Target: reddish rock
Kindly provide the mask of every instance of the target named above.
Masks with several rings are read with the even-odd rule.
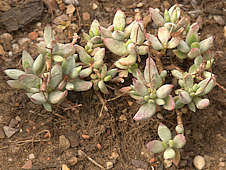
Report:
[[[38,37],[38,34],[35,32],[30,32],[28,36],[29,38],[30,39],[36,41]]]
[[[90,14],[88,12],[84,12],[83,14],[82,12],[82,17],[83,21],[89,21],[90,19]]]

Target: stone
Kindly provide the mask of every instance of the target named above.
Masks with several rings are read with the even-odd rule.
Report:
[[[54,19],[53,22],[54,23],[57,25],[59,25],[63,22],[61,21],[68,21],[69,19],[69,17],[65,14],[63,14],[59,16]]]
[[[78,161],[78,158],[76,157],[71,157],[68,161],[68,163],[72,166],[76,165]]]
[[[30,32],[28,35],[28,37],[32,40],[36,41],[38,37],[38,33],[36,32]]]
[[[74,15],[73,14],[75,10],[75,8],[73,4],[69,4],[71,5],[68,5],[66,10],[66,14],[70,15]]]
[[[0,55],[5,56],[5,52],[1,44],[0,46]]]
[[[3,128],[5,135],[9,138],[13,136],[18,130],[19,129],[12,128],[8,126],[4,126]]]
[[[27,162],[23,165],[22,169],[31,169],[32,167],[32,162],[33,161],[30,160],[26,161]]]
[[[33,153],[31,154],[29,154],[28,158],[30,159],[34,159],[35,157]]]
[[[214,15],[213,17],[217,24],[221,25],[225,25],[225,23],[223,17],[218,15]]]
[[[224,162],[219,162],[218,166],[221,167],[225,167],[226,165],[226,163]]]
[[[135,166],[137,168],[148,169],[148,163],[144,161],[140,160],[132,159],[132,162],[131,162],[133,166]]]
[[[21,120],[22,119],[18,116],[16,116],[15,118],[19,123]]]
[[[145,4],[141,2],[137,4],[138,9],[139,8],[143,6]]]
[[[165,168],[168,168],[172,166],[172,160],[169,160],[165,159],[163,163]]]
[[[63,135],[62,134],[59,138],[59,147],[61,150],[65,150],[69,148],[70,146],[70,141]]]
[[[88,12],[84,12],[83,14],[82,12],[82,17],[83,21],[89,21],[90,19],[90,14]]]
[[[95,3],[92,4],[92,9],[95,10],[98,8],[98,5]]]
[[[72,4],[78,6],[79,4],[78,0],[63,0],[64,3],[68,5]]]
[[[62,165],[62,170],[70,170],[70,168],[67,168],[69,167],[65,164]]]
[[[70,142],[70,145],[73,149],[73,147],[77,147],[78,146],[80,141],[79,136],[76,132],[71,131],[67,133],[67,138],[68,138]]]
[[[0,128],[0,139],[4,139],[5,137],[5,136],[4,132],[2,128]]]
[[[11,119],[9,125],[9,127],[13,128],[17,126],[19,122],[15,119]]]
[[[13,40],[13,36],[11,34],[7,33],[2,33],[4,34],[0,35],[0,42],[3,46],[5,51],[7,51],[11,49],[11,41]]]
[[[12,57],[13,56],[13,52],[11,51],[9,51],[8,54],[9,57]]]
[[[194,166],[199,170],[202,170],[205,166],[205,161],[204,157],[203,157],[199,155],[195,156],[195,157],[193,161]]]
[[[109,161],[107,162],[106,163],[106,168],[107,170],[113,168],[113,163]]]
[[[169,9],[171,5],[170,5],[168,1],[163,1],[163,6],[165,9]]]
[[[26,49],[26,47],[30,44],[31,40],[30,39],[25,37],[26,38],[22,38],[18,39],[18,42],[20,46],[20,48],[25,49]]]

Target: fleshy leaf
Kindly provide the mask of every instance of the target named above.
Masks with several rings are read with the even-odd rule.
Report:
[[[135,54],[129,54],[131,55],[126,56],[128,57],[122,58],[118,60],[120,64],[124,66],[128,66],[133,64],[137,62],[136,61],[137,58]]]
[[[149,8],[149,11],[152,19],[157,26],[163,26],[165,22],[163,17],[160,15],[160,13],[157,9]]]
[[[117,30],[112,33],[112,38],[116,40],[123,41],[125,38],[124,32]]]
[[[129,38],[129,36],[130,36],[133,25],[136,21],[134,21],[127,26],[126,27],[124,31],[125,38]]]
[[[178,50],[173,50],[173,52],[178,58],[183,60],[183,59],[187,58],[187,54],[182,52]]]
[[[66,97],[68,93],[68,92],[66,89],[64,92],[60,91],[54,91],[49,94],[49,99],[50,103],[54,104],[58,104],[62,102]]]
[[[174,86],[170,84],[166,84],[162,86],[156,91],[156,94],[158,98],[162,98],[162,99],[168,96],[169,96],[169,95],[171,92]]]
[[[19,89],[23,89],[24,88],[23,84],[20,84],[22,83],[18,80],[8,80],[7,83],[10,87]]]
[[[213,36],[210,37],[200,42],[200,49],[201,53],[204,53],[206,51],[212,46],[213,42]]]
[[[188,45],[184,40],[180,40],[180,42],[178,46],[177,47],[178,50],[184,53],[188,53],[190,51],[190,47]]]
[[[63,57],[65,58],[74,54],[75,53],[75,49],[73,45],[69,43],[70,44],[62,44],[58,43],[58,45],[57,43],[58,47],[56,51],[55,50],[53,54],[56,55],[58,55]]]
[[[111,38],[104,38],[104,43],[109,50],[115,54],[119,56],[124,56],[128,54],[126,46],[124,42],[122,41],[115,40]]]
[[[84,48],[78,45],[75,45],[75,48],[78,53],[79,53],[79,57],[80,61],[86,64],[90,64],[92,61],[92,59],[90,55],[86,52]]]
[[[86,91],[90,89],[91,89],[92,85],[92,82],[88,81],[80,80],[81,79],[77,79],[72,82],[74,85],[74,91]]]
[[[190,103],[192,100],[192,99],[189,94],[189,93],[183,90],[180,90],[179,93],[179,99],[181,103],[186,104]]]
[[[99,24],[98,20],[95,19],[92,23],[90,27],[90,33],[91,31],[93,35],[96,36],[100,35],[99,28],[100,24]]]
[[[61,82],[62,78],[62,68],[60,64],[56,64],[52,67],[51,72],[51,78],[49,84],[50,88],[55,89],[60,82]]]
[[[145,69],[144,72],[144,77],[146,82],[149,83],[150,83],[154,76],[154,75],[158,75],[159,74],[155,63],[152,58],[147,58],[146,63]]]
[[[146,34],[146,39],[150,42],[152,47],[156,50],[160,50],[164,48],[163,47],[161,43],[160,42],[157,37],[151,34],[146,33],[148,34]]]
[[[176,154],[174,150],[171,148],[169,148],[165,150],[164,155],[163,154],[164,159],[170,159],[170,160],[174,158]]]
[[[24,87],[29,88],[39,88],[41,83],[41,79],[35,75],[31,74],[25,74],[21,75],[18,79],[24,86]]]
[[[51,104],[50,104],[46,102],[47,103],[43,103],[43,106],[47,111],[52,112],[52,108]]]
[[[184,148],[182,147],[186,144],[186,140],[184,135],[183,134],[179,134],[175,136],[173,140],[174,142],[174,148],[181,149],[179,148]]]
[[[172,96],[170,95],[166,98],[165,99],[165,104],[163,106],[164,109],[169,110],[173,110],[175,107],[175,102]]]
[[[196,107],[194,103],[192,102],[188,104],[188,107],[191,111],[196,112]]]
[[[185,89],[188,89],[193,87],[194,82],[193,78],[191,74],[186,74],[184,78],[184,83]]]
[[[198,42],[199,40],[198,34],[193,33],[189,35],[188,33],[189,36],[187,36],[186,41],[189,45],[190,45],[195,42]]]
[[[140,55],[144,55],[148,54],[149,49],[148,46],[138,46],[137,49],[138,54]]]
[[[201,51],[197,48],[192,48],[188,54],[187,53],[188,58],[193,59],[196,57],[201,55],[200,52]]]
[[[31,96],[30,98],[34,103],[41,104],[46,103],[47,99],[46,101],[47,97],[44,96],[44,93],[40,92],[41,93],[36,93]]]
[[[54,39],[54,37],[51,26],[50,27],[49,25],[45,27],[44,32],[44,37],[43,35],[45,42],[47,48],[52,48],[52,42]]]
[[[25,72],[17,69],[7,69],[4,71],[7,76],[15,80],[19,78],[21,75],[25,74]]]
[[[28,52],[24,50],[22,54],[22,64],[23,68],[25,71],[26,72],[27,72],[32,69],[32,67],[34,60],[33,59]]]
[[[198,84],[198,88],[199,87],[197,90],[195,94],[196,95],[202,96],[203,95],[207,94],[212,90],[215,85],[215,83],[214,78],[207,78],[203,80]]]
[[[205,99],[198,98],[194,99],[196,107],[199,109],[206,109],[204,108],[208,107],[209,103],[209,99]]]
[[[41,53],[35,60],[33,64],[32,70],[34,74],[38,75],[42,72],[44,67],[45,67],[45,58]]]
[[[117,11],[114,17],[113,22],[114,30],[118,30],[123,31],[125,27],[126,23],[126,17],[124,12],[120,10],[117,10]]]
[[[180,42],[180,38],[178,37],[173,37],[168,43],[167,49],[168,47],[168,49],[172,49],[178,46]]]
[[[156,140],[152,140],[154,141],[150,141],[150,142],[146,144],[146,147],[149,152],[155,153],[159,153],[165,150],[164,149],[164,148],[162,144],[162,141]]]
[[[156,110],[156,106],[155,104],[151,104],[148,103],[144,104],[140,107],[138,111],[133,118],[134,120],[139,121],[137,120],[142,120],[147,119],[151,117],[155,114]]]
[[[91,67],[87,67],[89,68],[86,68],[80,71],[79,75],[81,78],[85,78],[89,76],[92,72],[92,68]]]
[[[99,29],[100,29],[101,37],[108,38],[112,38],[112,32],[110,30],[100,26]]]
[[[67,82],[66,86],[65,87],[66,89],[72,91],[70,90],[74,90],[74,84],[70,82]]]
[[[109,92],[103,80],[102,80],[98,82],[98,86],[101,92],[105,94],[109,94]]]
[[[174,77],[178,79],[183,79],[183,73],[182,73],[179,71],[175,69],[176,70],[172,70],[171,72]]]
[[[161,140],[165,142],[168,142],[172,137],[171,133],[168,127],[161,123],[158,128],[158,134]]]
[[[137,94],[141,96],[145,96],[148,92],[147,88],[141,81],[134,79],[133,80],[134,89],[136,90]]]
[[[140,45],[144,42],[145,38],[144,30],[144,26],[142,22],[140,21],[136,21],[133,25],[130,36],[130,38],[132,41],[132,42],[137,44]]]
[[[75,61],[75,60],[74,56],[69,56],[64,62],[63,60],[62,66],[62,70],[64,75],[69,75],[74,67],[76,66]]]
[[[168,39],[169,41],[170,35],[168,29],[164,27],[160,27],[158,30],[158,37],[163,46],[164,49],[167,45]]]

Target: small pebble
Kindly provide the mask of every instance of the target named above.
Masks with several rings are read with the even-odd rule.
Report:
[[[8,54],[9,57],[12,57],[13,56],[13,52],[11,51],[9,51]]]
[[[167,168],[171,167],[172,165],[172,160],[166,160],[168,159],[164,160],[164,167]]]
[[[79,4],[78,0],[63,0],[64,3],[68,5],[72,4],[78,6]]]
[[[163,120],[164,118],[161,113],[157,113],[157,115],[156,115],[158,119]]]
[[[9,138],[15,134],[18,130],[19,129],[12,128],[8,126],[4,126],[3,128],[5,135]]]
[[[98,8],[98,5],[95,3],[92,4],[92,9],[95,10]]]
[[[30,158],[28,159],[34,159],[35,157],[33,153],[31,155],[30,153],[28,157]]]
[[[78,161],[77,157],[71,157],[68,161],[71,166],[72,166],[76,165]]]
[[[137,4],[138,9],[139,8],[143,6],[144,4],[141,2]]]
[[[165,9],[169,9],[170,7],[170,5],[168,1],[163,1],[163,6]]]
[[[70,141],[63,135],[62,134],[59,138],[59,148],[63,150],[65,150],[69,148],[70,146]]]
[[[84,12],[83,14],[82,12],[82,19],[85,21],[89,21],[90,19],[90,14],[88,12]]]
[[[73,4],[69,4],[71,5],[68,5],[66,10],[66,14],[70,15],[74,15],[73,14],[75,10],[75,8]]]
[[[16,116],[15,118],[19,123],[21,120],[22,119],[18,116]]]
[[[23,165],[22,169],[31,169],[32,167],[32,162],[33,161],[30,160],[26,161],[27,162]]]
[[[36,25],[38,29],[41,29],[42,23],[40,22],[39,21]]]
[[[217,24],[221,25],[225,25],[224,19],[221,17],[223,16],[215,15],[213,17]]]
[[[221,167],[225,167],[226,165],[226,163],[224,162],[219,162],[218,166]]]
[[[204,157],[203,157],[199,155],[195,156],[195,157],[193,161],[194,166],[199,170],[203,169],[205,166],[205,161]]]
[[[28,35],[28,37],[32,40],[36,41],[38,37],[38,34],[35,32],[30,32]]]
[[[106,169],[110,169],[113,168],[113,163],[109,161],[107,162],[106,163]]]
[[[69,167],[65,164],[62,165],[62,170],[70,170],[70,168],[67,168]]]
[[[11,119],[10,124],[9,122],[9,127],[13,128],[16,127],[19,122],[15,119]]]

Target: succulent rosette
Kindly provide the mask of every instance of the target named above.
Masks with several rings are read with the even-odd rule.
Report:
[[[154,140],[147,143],[146,146],[149,152],[154,153],[159,153],[164,151],[163,155],[164,159],[171,160],[173,160],[176,156],[177,150],[183,148],[186,143],[186,140],[184,135],[182,134],[178,134],[173,138],[170,130],[168,127],[162,124],[160,124],[158,128],[158,134],[161,140]]]
[[[182,73],[177,70],[173,70],[172,73],[172,75],[178,79],[178,84],[180,85],[181,89],[177,89],[175,92],[177,96],[174,97],[176,106],[175,109],[182,108],[182,107],[187,104],[189,109],[194,112],[196,111],[196,107],[198,109],[202,109],[206,108],[209,104],[209,99],[205,98],[204,99],[202,98],[201,97],[207,94],[214,88],[215,84],[215,76],[213,75],[207,78],[206,78],[198,83],[194,83],[194,79],[192,75],[188,73]]]
[[[134,120],[140,120],[149,118],[155,114],[157,105],[162,106],[163,106],[164,109],[169,110],[173,110],[175,105],[173,98],[170,94],[173,88],[173,85],[169,84],[165,84],[163,85],[164,78],[166,77],[167,73],[165,70],[160,73],[162,74],[159,74],[156,66],[154,62],[151,58],[146,59],[146,64],[144,72],[144,77],[143,75],[138,69],[137,72],[137,77],[133,79],[133,84],[130,88],[126,87],[122,89],[122,91],[130,89],[129,90],[129,92],[130,96],[138,101],[138,103],[142,104],[138,111],[134,116]]]

